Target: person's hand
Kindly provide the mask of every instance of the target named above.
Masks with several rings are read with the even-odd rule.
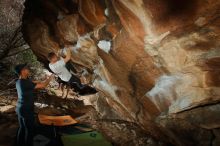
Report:
[[[52,73],[51,75],[46,77],[48,78],[43,82],[36,83],[38,84],[35,86],[35,89],[43,89],[47,87],[52,79],[54,79],[54,75]]]
[[[71,53],[71,47],[69,45],[66,49],[67,53]]]
[[[52,73],[48,78],[49,81],[53,80],[55,77],[54,73],[53,75]]]

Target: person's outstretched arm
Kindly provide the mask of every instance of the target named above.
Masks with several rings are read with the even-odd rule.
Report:
[[[67,53],[65,59],[64,57],[64,62],[67,63],[71,58],[71,52],[70,48],[66,48]]]
[[[47,79],[43,82],[34,81],[34,83],[36,83],[35,89],[42,89],[47,87],[50,82],[54,77],[54,75],[50,75],[48,79]]]

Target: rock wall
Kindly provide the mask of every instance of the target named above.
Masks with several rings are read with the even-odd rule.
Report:
[[[208,110],[207,114],[213,115],[207,119],[219,116],[218,103],[220,99],[220,54],[220,18],[220,0],[156,0],[152,1],[148,0],[66,0],[26,0],[23,21],[23,32],[26,40],[41,61],[47,64],[46,55],[52,51],[57,51],[65,45],[72,45],[72,61],[80,69],[84,68],[88,71],[86,76],[87,82],[91,83],[100,91],[94,105],[106,118],[113,119],[118,118],[136,123],[140,126],[151,132],[155,137],[163,135],[168,135],[173,143],[177,145],[195,145],[205,137],[205,145],[209,145],[214,139],[213,129],[219,128],[219,121],[207,122],[200,120],[204,113],[203,110]],[[196,113],[197,117],[190,117],[191,113]],[[213,109],[211,104],[217,104]],[[199,122],[205,122],[205,126]],[[182,134],[181,139],[177,136]],[[176,120],[180,117],[183,120]],[[210,128],[210,124],[215,125]]]
[[[0,25],[0,60],[1,60],[7,56],[12,49],[20,47],[23,45],[22,34],[20,31],[21,21],[23,13],[24,7],[24,0],[14,0],[10,1],[10,3],[6,0],[1,0],[0,3],[0,20],[1,18]]]

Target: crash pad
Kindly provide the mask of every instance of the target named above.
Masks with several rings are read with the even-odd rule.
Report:
[[[110,143],[106,140],[104,138],[101,134],[95,131],[91,132],[88,132],[80,134],[70,135],[66,135],[61,137],[62,141],[64,146],[112,146],[111,143]]]
[[[38,114],[38,118],[41,124],[47,125],[62,126],[66,126],[74,124],[78,123],[77,122],[77,121],[69,115],[61,116],[50,116],[46,115]]]

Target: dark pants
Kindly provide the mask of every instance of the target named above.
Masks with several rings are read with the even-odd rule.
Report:
[[[31,116],[22,116],[18,115],[19,129],[18,128],[17,141],[17,146],[33,146],[33,142],[34,130],[34,116],[30,115]]]
[[[87,85],[85,85],[81,84],[81,83],[80,79],[75,76],[72,75],[71,79],[68,81],[70,82],[68,82],[72,89],[73,87],[74,91],[79,93],[80,95],[93,94],[97,93],[97,91],[93,88]]]
[[[72,76],[68,83],[69,83],[69,85],[77,91],[79,91],[83,89],[84,87],[84,85],[82,85],[80,79],[77,77],[72,75]]]

